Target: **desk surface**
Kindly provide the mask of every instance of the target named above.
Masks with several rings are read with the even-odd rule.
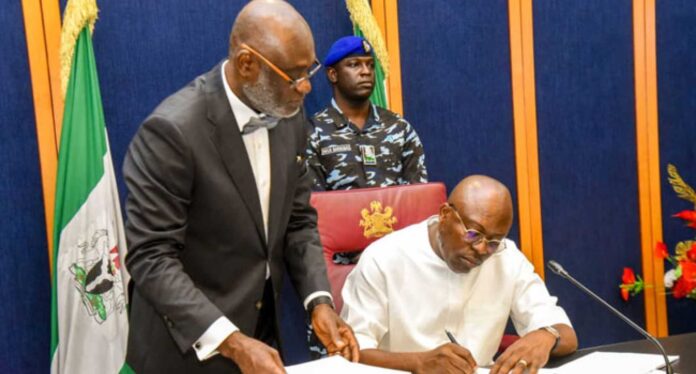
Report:
[[[660,341],[668,355],[679,355],[679,361],[672,365],[676,372],[680,374],[696,373],[696,333],[676,335],[658,339]],[[582,349],[569,356],[551,360],[546,367],[556,367],[596,351],[609,352],[619,352],[650,353],[659,354],[659,350],[650,342],[644,339]]]

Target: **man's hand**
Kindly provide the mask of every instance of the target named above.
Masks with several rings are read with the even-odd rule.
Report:
[[[271,347],[258,340],[249,337],[238,331],[229,335],[225,341],[218,347],[218,352],[222,355],[234,361],[240,368],[243,374],[265,373],[276,374],[285,374],[284,366],[278,352]]]
[[[419,354],[417,366],[413,373],[420,374],[461,373],[471,374],[476,372],[477,364],[469,350],[461,346],[451,343],[447,343],[433,350],[425,352]]]
[[[326,304],[319,304],[312,311],[311,319],[313,328],[317,336],[321,342],[327,349],[329,355],[339,354],[350,361],[358,362],[359,356],[359,347],[352,330],[336,313],[330,305]]]
[[[525,369],[532,374],[536,374],[540,368],[544,366],[548,361],[551,350],[555,343],[555,337],[551,334],[543,330],[536,330],[529,333],[515,342],[504,352],[499,356],[490,372],[492,374],[509,374],[507,373],[520,374],[525,373]]]

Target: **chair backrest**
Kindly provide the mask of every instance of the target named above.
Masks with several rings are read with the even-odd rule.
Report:
[[[332,257],[336,253],[362,251],[372,242],[391,232],[418,222],[438,213],[440,205],[446,201],[446,189],[443,183],[428,183],[424,184],[406,185],[379,188],[368,188],[340,191],[312,192],[311,203],[318,212],[318,229],[321,239],[332,294],[338,311],[342,308],[341,290],[347,276],[355,265],[333,264]]]

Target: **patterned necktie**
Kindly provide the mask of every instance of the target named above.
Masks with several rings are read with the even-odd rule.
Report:
[[[258,117],[251,117],[247,123],[243,127],[242,131],[242,135],[246,135],[252,133],[257,130],[264,127],[270,130],[277,126],[279,119],[275,117],[270,116],[262,114]]]

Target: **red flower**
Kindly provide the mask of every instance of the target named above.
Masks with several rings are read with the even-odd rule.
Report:
[[[681,279],[683,279],[685,283],[687,294],[692,292],[696,287],[696,263],[688,261],[681,261],[680,265],[682,269],[682,274]]]
[[[689,251],[686,252],[686,257],[691,261],[696,262],[696,242],[693,242]]]
[[[679,278],[675,283],[673,289],[672,288],[673,296],[673,297],[677,299],[684,298],[687,294],[686,290],[686,286],[683,278]]]
[[[668,257],[669,256],[668,251],[666,245],[662,242],[657,242],[655,249],[655,256],[659,258],[664,259]]]
[[[621,296],[624,301],[628,301],[630,292],[634,292],[636,285],[636,279],[634,271],[630,267],[625,267],[623,271],[622,279],[622,283],[620,287],[621,292]]]
[[[673,296],[676,298],[682,298],[690,294],[696,287],[696,263],[687,261],[681,261],[680,264],[682,272],[682,276],[678,279],[674,286],[673,291]]]
[[[692,210],[684,210],[672,216],[677,217],[688,222],[687,226],[694,228],[696,228],[696,211]]]
[[[634,284],[636,280],[634,271],[630,268],[629,267],[625,267],[623,271],[622,280],[623,284],[628,285],[632,285]]]

